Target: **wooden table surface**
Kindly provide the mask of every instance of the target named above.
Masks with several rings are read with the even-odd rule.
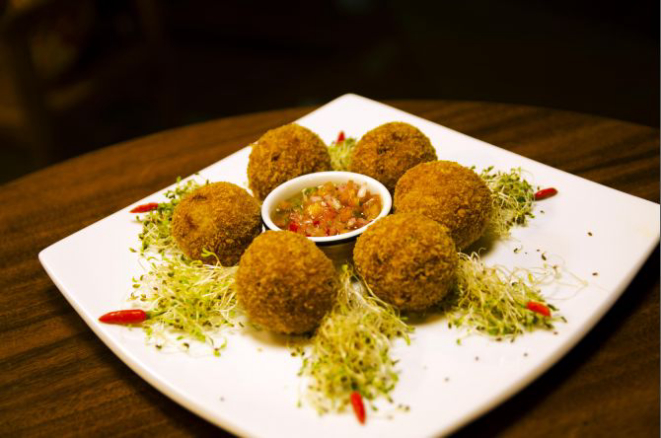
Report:
[[[76,436],[141,435],[175,436],[224,435],[223,431],[192,414],[151,387],[125,365],[93,334],[46,275],[37,258],[39,250],[172,183],[177,176],[188,176],[256,140],[266,130],[291,122],[314,109],[308,107],[237,116],[164,132],[95,151],[3,185],[0,194],[0,436]],[[640,437],[659,436],[659,246],[613,308],[571,352],[539,379],[498,408],[458,432],[459,436],[617,436]],[[387,102],[396,107],[551,166],[652,201],[659,202],[659,131],[648,127],[581,114],[506,104],[422,100]]]

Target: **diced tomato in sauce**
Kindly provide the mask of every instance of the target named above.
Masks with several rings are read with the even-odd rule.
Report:
[[[332,236],[349,232],[362,227],[376,219],[382,210],[382,202],[379,195],[370,193],[365,185],[359,185],[352,181],[340,184],[328,182],[320,186],[305,189],[300,193],[278,204],[272,216],[273,223],[281,229],[312,237]]]

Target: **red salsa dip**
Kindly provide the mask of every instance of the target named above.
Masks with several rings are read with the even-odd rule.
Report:
[[[382,201],[380,195],[370,193],[366,185],[360,185],[350,180],[346,183],[335,184],[331,182],[315,187],[307,188],[290,198],[279,203],[272,215],[272,219],[275,225],[281,229],[290,231],[310,237],[318,237],[333,236],[345,233],[361,228],[377,218],[382,209]]]

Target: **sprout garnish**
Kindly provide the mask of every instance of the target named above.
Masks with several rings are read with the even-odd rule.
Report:
[[[331,166],[334,171],[348,171],[351,163],[351,156],[356,144],[356,139],[350,137],[340,142],[334,142],[328,147],[331,160]]]
[[[535,199],[534,194],[536,190],[523,178],[521,168],[512,168],[509,172],[493,171],[493,165],[481,171],[479,175],[485,182],[491,191],[493,198],[493,210],[487,230],[496,237],[505,237],[509,235],[509,230],[515,225],[526,225],[528,218],[535,218],[532,212]]]
[[[380,396],[392,401],[389,394],[394,388],[398,380],[398,373],[395,368],[397,361],[392,358],[391,349],[396,338],[403,338],[406,343],[410,343],[409,333],[414,330],[401,319],[396,309],[379,299],[359,277],[351,265],[344,265],[339,269],[340,283],[336,304],[330,313],[324,318],[311,341],[308,354],[304,354],[302,367],[299,374],[309,379],[307,398],[320,413],[332,411],[341,411],[349,404],[351,392],[357,391],[370,403]]]
[[[139,306],[148,312],[148,319],[142,325],[149,339],[153,339],[158,346],[168,342],[167,332],[174,332],[188,339],[194,339],[207,344],[214,348],[214,353],[219,354],[219,346],[215,345],[214,338],[222,328],[234,327],[236,319],[235,279],[236,267],[224,267],[219,264],[209,265],[179,257],[171,259],[164,257],[162,261],[151,261],[150,271],[139,279],[134,279],[134,290],[129,298],[141,305]]]
[[[465,327],[493,337],[514,339],[518,335],[537,329],[553,329],[553,322],[564,319],[557,315],[546,317],[527,308],[529,302],[541,303],[552,310],[558,310],[546,303],[538,287],[552,277],[559,275],[556,268],[546,265],[542,268],[531,270],[520,268],[509,270],[501,266],[486,266],[477,253],[469,254],[459,253],[460,260],[457,270],[455,290],[441,303],[441,308],[445,311],[450,326]]]

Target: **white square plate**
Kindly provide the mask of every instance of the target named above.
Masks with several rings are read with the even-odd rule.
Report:
[[[451,160],[480,169],[492,165],[499,171],[521,166],[535,185],[556,187],[560,194],[537,205],[536,218],[526,227],[514,228],[511,239],[498,242],[483,258],[489,264],[529,267],[541,266],[540,252],[579,278],[588,281],[588,286],[553,284],[542,291],[569,321],[557,324],[557,333],[539,331],[519,337],[514,343],[493,341],[476,335],[465,338],[460,346],[455,341],[462,334],[438,319],[416,326],[411,345],[397,344],[393,352],[399,359],[400,381],[393,394],[395,402],[410,406],[410,412],[369,414],[368,423],[361,427],[351,413],[320,416],[310,406],[297,407],[301,382],[297,375],[301,361],[280,344],[238,330],[228,335],[228,345],[220,357],[194,357],[185,353],[166,354],[146,345],[142,330],[100,324],[96,318],[109,310],[128,307],[125,300],[131,288],[131,278],[144,273],[136,254],[130,253],[128,247],[137,247],[140,225],[134,221],[128,207],[56,243],[39,253],[40,261],[60,291],[102,341],[132,369],[167,396],[211,422],[240,435],[289,437],[296,436],[357,436],[406,437],[448,434],[507,399],[555,363],[591,329],[622,293],[659,241],[659,205],[597,184],[525,158],[409,114],[355,95],[344,95],[297,121],[330,143],[341,129],[356,139],[374,127],[389,121],[405,121],[421,129],[437,148],[439,159]],[[201,171],[200,177],[214,181],[227,181],[246,186],[246,170],[250,149],[247,147]],[[162,190],[135,204],[164,200]]]

